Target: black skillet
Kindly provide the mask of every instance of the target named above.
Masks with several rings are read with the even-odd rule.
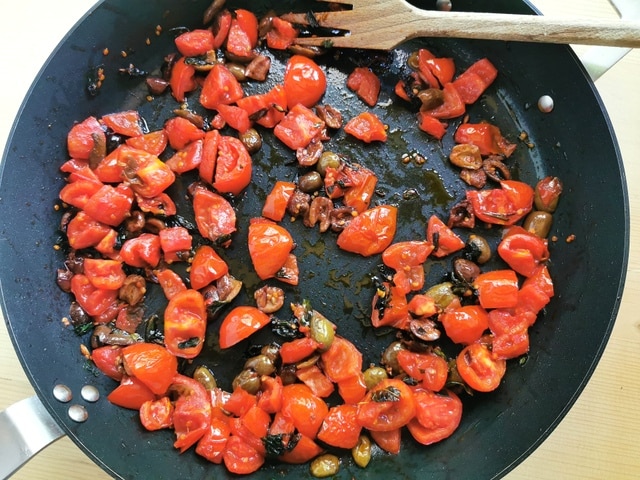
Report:
[[[325,99],[349,117],[363,107],[345,94],[344,79],[355,61],[377,65],[383,60],[381,104],[393,98],[392,89],[407,52],[424,45],[438,55],[454,56],[459,70],[485,55],[499,68],[499,78],[484,98],[468,110],[472,121],[488,120],[498,125],[512,142],[524,131],[535,148],[520,144],[511,162],[516,177],[531,183],[548,174],[562,178],[566,189],[554,220],[550,270],[556,281],[556,295],[531,332],[531,352],[526,363],[513,362],[503,383],[495,393],[464,398],[464,416],[459,429],[448,441],[422,448],[406,436],[399,456],[378,454],[366,470],[367,476],[403,478],[495,478],[503,476],[536,448],[568,411],[587,382],[605,346],[617,312],[627,264],[629,229],[627,194],[620,156],[609,120],[591,81],[569,47],[499,42],[424,39],[403,46],[401,52],[381,58],[372,53],[354,55],[348,52],[327,62],[330,85]],[[51,394],[54,384],[65,383],[77,392],[85,384],[97,385],[104,399],[115,383],[88,370],[77,346],[87,340],[62,327],[60,319],[68,314],[69,297],[55,286],[55,273],[64,255],[51,247],[58,239],[59,215],[52,212],[63,181],[57,167],[66,159],[65,134],[76,120],[131,108],[139,109],[151,128],[159,128],[176,104],[167,95],[148,103],[143,80],[116,74],[130,63],[143,70],[155,71],[172,47],[172,27],[198,26],[209,1],[173,0],[136,1],[114,0],[98,4],[67,36],[43,68],[27,96],[6,147],[0,187],[0,254],[4,266],[0,274],[4,313],[19,359],[44,405],[65,431],[95,462],[116,478],[190,479],[229,477],[224,468],[211,465],[191,452],[180,455],[173,449],[171,432],[147,433],[139,424],[137,413],[115,407],[104,400],[88,405],[89,421],[75,424]],[[344,153],[376,170],[381,176],[380,194],[374,201],[398,203],[402,220],[396,239],[403,240],[424,236],[425,219],[434,212],[445,219],[451,206],[464,196],[464,187],[444,157],[452,144],[453,123],[441,144],[416,131],[412,115],[395,107],[378,106],[373,109],[391,126],[388,144],[364,146],[336,133],[327,148]],[[354,341],[364,353],[366,363],[377,360],[394,335],[378,336],[360,323],[371,292],[365,278],[375,269],[376,259],[367,262],[335,250],[332,238],[321,238],[298,224],[289,225],[298,242],[297,252],[301,265],[301,288],[287,291],[288,300],[311,299],[312,305],[338,324],[339,332]],[[291,166],[292,154],[265,134],[266,147],[253,158],[257,168],[253,185],[235,202],[241,219],[257,214],[272,179],[294,179],[298,171]],[[216,350],[216,326],[212,325],[203,361],[213,368],[225,388],[239,369],[249,341],[223,354]],[[512,13],[534,13],[528,4],[506,0],[456,0],[455,9]],[[260,13],[269,9],[306,11],[318,6],[313,2],[247,1],[228,2]],[[306,477],[309,467],[268,464],[256,478]],[[102,63],[108,78],[95,98],[87,94],[87,73]],[[339,478],[359,478],[364,474],[345,454]],[[542,114],[534,105],[543,93],[553,96],[556,107],[552,114]],[[234,267],[241,271],[242,241],[224,253]],[[440,280],[449,263],[432,262],[428,270],[430,284]],[[401,163],[401,154],[419,152],[428,159],[423,166]],[[105,45],[113,52],[130,51],[128,58],[102,55]],[[244,296],[258,283],[244,270],[248,287]],[[419,199],[403,194],[410,188],[418,189]],[[150,308],[156,308],[158,295],[150,294]],[[164,34],[155,37],[156,25],[162,25]],[[247,232],[243,223],[237,239]],[[275,61],[274,76],[282,72]],[[269,340],[265,334],[252,342]],[[436,2],[423,2],[426,9]],[[485,233],[495,242],[495,233]],[[564,240],[575,234],[573,243]]]

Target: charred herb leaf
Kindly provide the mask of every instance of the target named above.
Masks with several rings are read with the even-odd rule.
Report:
[[[375,402],[396,402],[400,401],[401,397],[401,393],[395,386],[390,386],[384,389],[374,391],[372,394],[371,400]]]

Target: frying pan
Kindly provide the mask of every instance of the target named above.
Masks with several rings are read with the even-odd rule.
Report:
[[[549,174],[563,178],[566,192],[555,218],[554,232],[561,240],[572,234],[583,241],[553,243],[550,269],[557,282],[557,295],[532,332],[532,353],[524,366],[513,366],[497,393],[466,399],[464,420],[454,437],[430,448],[418,447],[406,438],[400,456],[380,456],[368,467],[367,474],[403,478],[491,478],[503,476],[542,441],[569,409],[584,386],[602,352],[617,313],[628,253],[628,205],[621,161],[610,124],[591,82],[569,49],[557,46],[426,40],[405,46],[407,51],[424,44],[438,53],[453,55],[460,66],[486,55],[497,65],[501,77],[490,98],[469,110],[473,118],[489,118],[514,138],[521,131],[527,131],[536,149],[518,148],[516,175],[528,182]],[[158,125],[174,105],[168,98],[148,104],[138,82],[114,75],[95,99],[84,96],[86,70],[100,62],[112,73],[122,66],[122,59],[101,55],[104,44],[116,51],[133,46],[141,49],[158,24],[169,27],[196,24],[208,2],[159,1],[133,5],[116,1],[99,4],[58,48],[32,87],[9,140],[3,163],[0,200],[3,310],[16,351],[44,406],[69,436],[109,473],[117,478],[203,478],[213,471],[222,478],[227,474],[190,453],[180,456],[173,450],[170,432],[148,434],[138,425],[136,413],[116,408],[104,400],[89,406],[90,420],[79,424],[68,420],[65,406],[52,399],[51,388],[62,381],[77,392],[86,383],[97,385],[104,397],[114,386],[110,380],[87,373],[78,351],[79,337],[61,327],[60,319],[67,314],[69,298],[54,285],[55,269],[62,263],[62,255],[50,248],[56,240],[58,217],[50,212],[63,181],[56,167],[66,159],[64,139],[69,126],[88,115],[139,107],[150,125]],[[371,268],[329,249],[322,260],[315,254],[302,255],[302,270],[324,278],[321,296],[316,294],[311,283],[303,282],[298,297],[307,297],[330,318],[341,317],[339,330],[359,345],[368,360],[376,360],[389,337],[378,339],[357,324],[343,306],[360,300],[339,278],[344,273],[357,280]],[[417,219],[398,232],[399,238],[417,235],[423,218],[432,212],[443,215],[463,191],[441,159],[451,145],[450,136],[439,146],[410,131],[393,136],[396,153],[358,145],[338,136],[332,145],[362,159],[379,158],[381,164],[397,164],[398,152],[415,149],[428,155],[427,166],[440,175],[450,201],[431,195],[423,185],[424,203],[406,207]],[[244,215],[254,214],[269,178],[291,177],[291,166],[281,165],[261,174],[238,207]],[[160,37],[135,58],[136,67],[155,70],[171,43],[169,35]],[[505,2],[456,2],[456,8],[531,14],[530,6]],[[415,177],[421,171],[394,168],[383,181],[388,195],[401,194],[404,177]],[[265,467],[260,476],[298,478],[305,475],[306,467]],[[541,93],[550,93],[557,103],[553,115],[542,115],[533,105]],[[220,367],[226,360],[213,353],[206,359],[227,382],[231,373]],[[267,147],[254,161],[261,167],[278,153]],[[362,475],[347,459],[340,474],[344,478]],[[338,63],[331,65],[330,76],[338,83],[346,65]],[[318,241],[310,231],[293,232],[313,246]],[[243,348],[228,353],[236,370]],[[447,266],[434,263],[432,275],[436,279]],[[268,2],[251,2],[250,9],[265,8]],[[328,102],[338,105],[340,92],[332,93]],[[393,127],[398,121],[391,112],[384,118]],[[310,9],[310,3],[298,1],[297,8]]]

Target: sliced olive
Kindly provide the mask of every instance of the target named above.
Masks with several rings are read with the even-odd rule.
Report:
[[[225,65],[228,69],[240,83],[246,80],[245,66],[233,62],[229,62]]]
[[[202,385],[204,386],[206,390],[211,391],[217,387],[217,383],[214,376],[212,371],[208,367],[204,366],[198,366],[194,372],[193,377],[196,380]]]
[[[452,164],[458,167],[473,170],[477,170],[482,168],[483,160],[478,146],[471,144],[457,144],[452,149],[449,156],[449,159]]]
[[[381,361],[391,375],[395,375],[399,374],[402,370],[398,362],[397,356],[398,352],[405,349],[401,342],[397,341],[391,343],[385,350],[382,355]]]
[[[490,246],[485,238],[475,234],[471,234],[467,242],[467,247],[471,250],[472,254],[472,259],[477,263],[481,265],[489,261],[492,255]]]
[[[316,168],[322,177],[324,177],[326,173],[327,168],[337,168],[341,165],[342,161],[341,157],[337,153],[329,151],[324,151],[321,156],[316,165]]]
[[[317,478],[323,478],[332,476],[338,473],[340,465],[340,460],[336,455],[330,454],[324,454],[312,460],[310,467],[310,473]]]
[[[457,297],[453,291],[453,287],[452,283],[448,282],[443,282],[432,287],[428,289],[426,293],[429,297],[433,298],[436,304],[439,308],[444,309]]]
[[[260,375],[255,371],[251,369],[244,369],[235,377],[232,383],[232,386],[234,390],[237,388],[242,388],[249,393],[256,394],[260,390],[261,384]]]
[[[239,138],[249,153],[253,154],[260,150],[262,146],[262,138],[259,132],[255,128],[251,128],[243,133],[239,134]]]
[[[335,333],[333,324],[325,317],[317,312],[314,311],[310,321],[310,337],[320,344],[319,351],[327,351],[331,346],[333,342]]]
[[[275,367],[273,359],[267,355],[262,354],[249,358],[245,363],[244,368],[253,370],[260,375],[272,375],[275,371]]]
[[[361,435],[356,446],[352,448],[352,456],[355,462],[359,467],[364,468],[367,466],[371,459],[371,440],[365,435]]]
[[[546,238],[550,231],[553,220],[553,216],[551,213],[543,211],[531,211],[523,223],[523,228],[541,238]]]
[[[419,70],[419,52],[417,51],[413,51],[409,56],[407,60],[407,65],[411,68],[415,70]]]
[[[453,263],[453,271],[456,277],[461,280],[467,283],[472,283],[480,273],[480,268],[473,262],[469,260],[462,258],[456,258]]]
[[[388,376],[387,372],[384,368],[376,366],[371,366],[364,371],[364,378],[365,384],[368,390],[373,388],[381,381],[389,377]]]
[[[417,95],[422,104],[422,108],[426,110],[431,110],[440,106],[444,103],[444,94],[441,89],[430,88],[419,91]]]
[[[324,183],[322,178],[319,172],[315,171],[310,171],[301,176],[298,180],[298,188],[303,192],[308,193],[312,193],[318,190],[322,187]]]

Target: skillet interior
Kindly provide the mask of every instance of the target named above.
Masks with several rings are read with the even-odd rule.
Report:
[[[431,448],[418,447],[407,438],[399,457],[380,456],[368,468],[367,473],[402,478],[489,478],[503,475],[536,446],[564,415],[584,386],[605,345],[616,314],[626,266],[628,246],[628,211],[624,176],[612,130],[597,94],[569,49],[556,46],[446,40],[422,42],[437,54],[452,55],[460,69],[483,56],[488,56],[501,72],[487,99],[470,109],[471,120],[487,119],[497,124],[512,139],[525,130],[536,147],[531,151],[521,144],[516,152],[517,176],[530,183],[547,174],[558,175],[565,183],[565,193],[552,230],[561,240],[552,245],[551,273],[556,280],[558,294],[531,333],[532,354],[524,367],[513,366],[498,392],[466,400],[463,424],[452,438]],[[190,453],[180,456],[174,451],[170,432],[150,434],[142,431],[135,413],[116,408],[104,401],[89,406],[90,421],[77,425],[66,418],[66,407],[53,401],[49,391],[60,381],[77,391],[86,383],[96,384],[104,396],[115,384],[82,368],[84,361],[78,353],[79,338],[59,324],[68,311],[68,297],[54,286],[55,271],[63,257],[52,249],[59,215],[51,213],[63,180],[57,168],[66,158],[65,135],[75,120],[129,108],[140,108],[150,127],[159,127],[175,104],[167,97],[148,103],[141,83],[115,74],[125,61],[116,55],[102,56],[104,45],[114,52],[135,48],[127,61],[152,72],[171,48],[171,35],[154,36],[155,25],[161,24],[166,32],[173,26],[196,25],[208,2],[179,1],[129,2],[123,0],[102,3],[85,18],[58,48],[33,85],[9,140],[3,164],[0,202],[3,308],[16,349],[28,375],[49,410],[74,440],[111,475],[124,478],[203,478],[213,471],[222,478],[227,474]],[[423,177],[418,187],[424,196],[420,202],[401,202],[401,209],[415,220],[399,230],[397,240],[423,235],[425,219],[433,212],[445,216],[451,205],[462,197],[464,190],[442,156],[452,146],[450,133],[441,145],[427,141],[396,110],[376,107],[393,131],[388,147],[356,145],[338,134],[328,148],[347,152],[388,176],[382,181],[387,197],[395,198],[406,189],[405,178]],[[348,272],[353,287],[372,267],[326,247],[324,260],[317,256],[319,238],[294,225],[302,271],[312,278],[302,282],[298,298],[311,298],[313,305],[338,323],[341,333],[357,342],[369,361],[375,361],[392,336],[380,339],[359,325],[357,304],[368,304],[369,292],[346,288],[340,276]],[[255,215],[271,178],[293,178],[289,152],[267,148],[254,159],[263,171],[238,206],[243,215]],[[222,356],[214,351],[206,358],[225,381],[237,370],[242,347]],[[532,12],[525,4],[457,0],[457,9]],[[108,76],[100,95],[91,99],[84,94],[87,69],[103,62]],[[278,465],[262,470],[263,477],[302,476],[307,467],[286,468]],[[341,108],[348,116],[355,111],[340,87],[331,89],[327,101]],[[422,152],[429,160],[421,168],[401,165],[400,154],[414,151]],[[535,107],[538,96],[552,94],[557,106],[551,115],[542,115]],[[333,84],[343,85],[345,65],[337,61],[328,72]],[[395,63],[391,62],[382,101],[390,97]],[[345,479],[362,473],[347,460],[341,474]],[[435,264],[429,277],[437,280],[445,264]],[[231,2],[254,9],[268,2]],[[446,186],[446,195],[434,195],[432,187]],[[578,241],[567,245],[563,240],[574,233]],[[410,52],[419,42],[404,47]],[[279,7],[288,10],[292,1]],[[151,36],[151,47],[143,42]]]

